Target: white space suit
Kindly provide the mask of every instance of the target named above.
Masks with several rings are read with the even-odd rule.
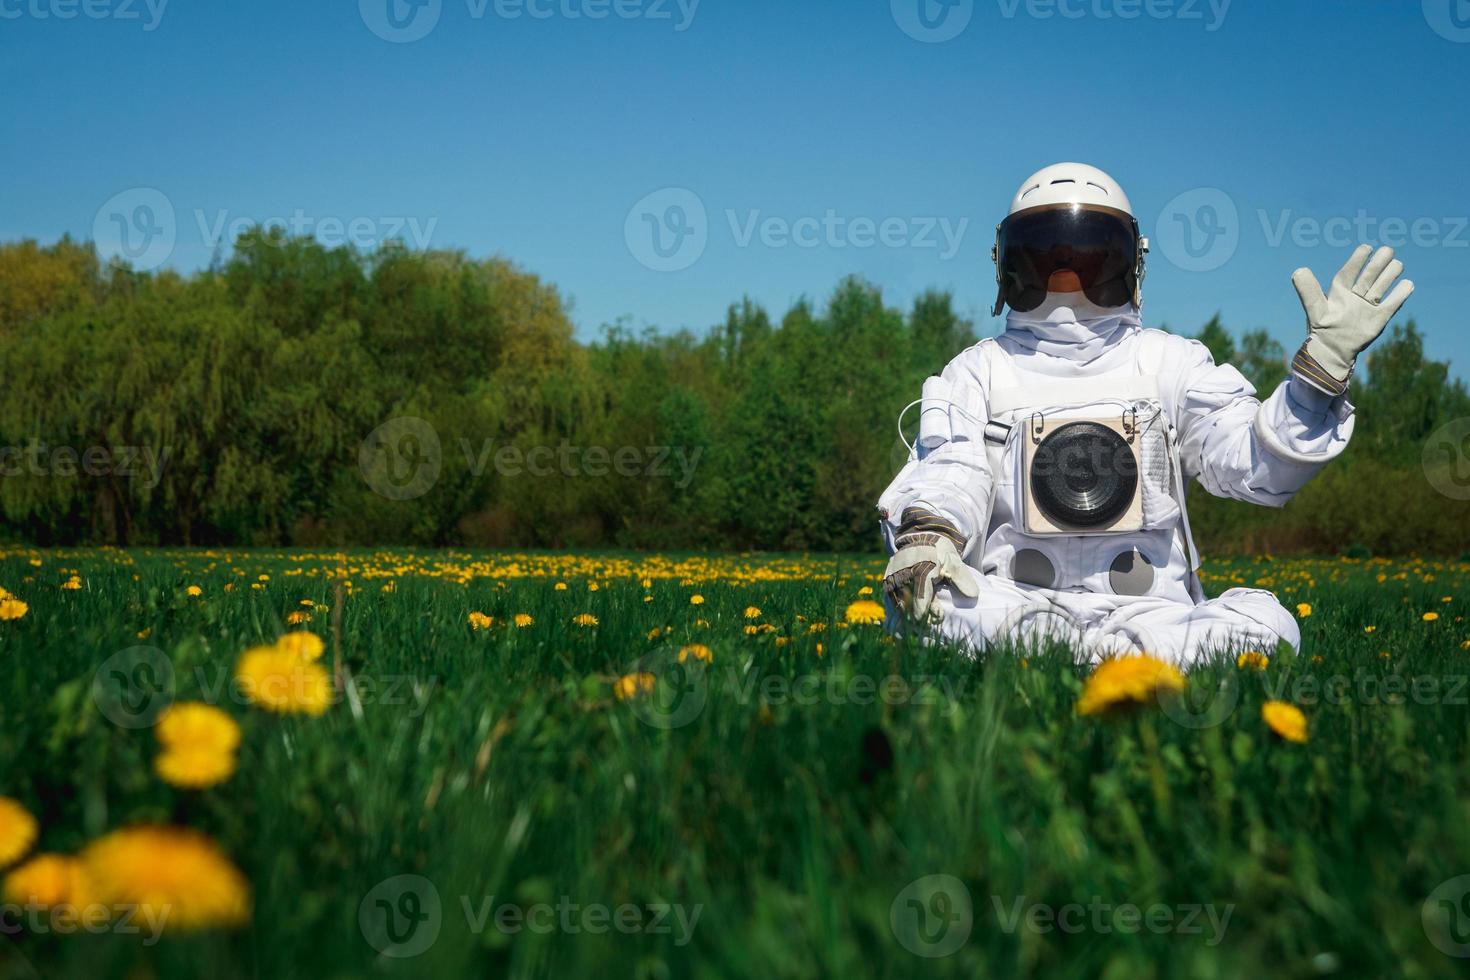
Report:
[[[1035,308],[1009,313],[1005,332],[965,350],[923,388],[919,429],[910,458],[879,501],[885,536],[894,555],[887,590],[895,626],[902,612],[893,581],[918,569],[934,576],[922,611],[942,638],[979,648],[997,641],[1027,642],[1058,638],[1090,657],[1142,651],[1186,664],[1215,651],[1254,649],[1270,653],[1281,640],[1297,648],[1301,639],[1295,619],[1268,591],[1236,588],[1207,601],[1194,571],[1198,563],[1183,506],[1183,485],[1196,478],[1212,494],[1270,506],[1284,505],[1323,465],[1344,451],[1353,430],[1353,410],[1343,394],[1294,373],[1262,402],[1236,367],[1216,364],[1202,343],[1140,326],[1138,298],[1146,240],[1142,238],[1136,280],[1129,280],[1129,302],[1101,307],[1081,292],[1051,292],[1016,301]],[[1094,527],[1068,525],[1046,501],[1055,488],[1077,500],[1096,500],[1097,480],[1053,479],[1040,470],[1047,434],[1078,420],[1118,446],[1134,489],[1125,510]],[[916,512],[944,533],[916,547],[901,522]],[[1025,195],[1051,168],[1024,184],[1012,213],[1026,210]],[[1102,191],[1128,212],[1127,201],[1113,184]]]

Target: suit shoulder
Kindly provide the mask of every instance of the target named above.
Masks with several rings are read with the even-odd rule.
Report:
[[[990,356],[995,344],[994,338],[984,338],[964,349],[954,356],[947,364],[944,370],[948,371],[957,369],[964,370],[972,370]]]
[[[1155,328],[1145,328],[1140,332],[1144,342],[1168,357],[1192,361],[1206,360],[1213,364],[1214,360],[1207,347],[1201,341]]]

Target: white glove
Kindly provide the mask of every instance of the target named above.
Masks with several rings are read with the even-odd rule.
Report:
[[[1372,247],[1363,243],[1333,279],[1326,297],[1310,269],[1300,268],[1291,276],[1307,315],[1308,337],[1292,361],[1292,371],[1314,388],[1334,397],[1345,392],[1358,355],[1377,339],[1415,289],[1411,280],[1404,280],[1388,292],[1404,269],[1391,248],[1381,247],[1368,259]]]
[[[956,591],[970,598],[978,596],[979,590],[974,571],[964,563],[957,547],[963,540],[954,526],[937,515],[919,508],[907,508],[902,515],[902,524],[895,538],[896,550],[885,570],[884,589],[887,596],[911,615],[921,619],[928,618],[933,608],[936,586],[946,582]]]

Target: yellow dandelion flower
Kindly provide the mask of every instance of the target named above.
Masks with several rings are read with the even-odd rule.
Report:
[[[708,628],[710,624],[707,620],[701,618],[695,620],[695,626],[699,628]]]
[[[654,627],[648,632],[647,637],[650,640],[656,639],[663,633],[662,628]]]
[[[588,581],[588,591],[594,592],[599,591],[600,587],[598,583],[594,581]]]
[[[152,631],[151,626],[137,632],[136,636],[140,639],[146,639],[151,635]]]
[[[261,709],[283,714],[301,714],[319,716],[325,713],[332,699],[332,685],[327,671],[318,663],[304,662],[294,653],[282,650],[276,646],[254,648],[243,654],[236,668],[236,678],[248,700]]]
[[[1265,671],[1269,664],[1269,657],[1257,651],[1245,651],[1237,658],[1237,666],[1241,669],[1252,669],[1258,671]]]
[[[1435,622],[1439,617],[1439,613],[1431,611],[1429,612],[1425,612],[1421,617],[1424,622]]]
[[[323,655],[325,647],[324,641],[318,635],[305,631],[294,631],[282,635],[277,641],[277,647],[284,652],[294,654],[304,661],[316,661]]]
[[[312,618],[311,614],[303,610],[294,610],[287,615],[285,620],[288,625],[296,625],[310,622]]]
[[[81,579],[78,576],[74,575],[61,584],[61,588],[65,590],[79,590],[83,587]]]
[[[202,588],[197,585],[189,585],[186,589],[186,594],[190,597],[197,597],[202,596],[203,592]]]
[[[690,595],[689,602],[692,605],[702,605],[705,601],[704,597],[700,594],[696,594]]]
[[[16,905],[45,908],[68,905],[80,908],[91,903],[91,888],[84,868],[79,860],[70,856],[49,853],[38,855],[19,867],[6,877],[3,888],[5,901]]]
[[[654,600],[654,596],[648,595],[643,598],[644,603],[652,603]]]
[[[745,635],[749,636],[758,634],[759,630],[756,625],[745,625],[743,629]]]
[[[528,628],[534,625],[535,620],[530,614],[522,613],[517,613],[514,618],[514,624],[517,628],[522,629]]]
[[[757,619],[761,617],[762,613],[760,608],[753,605],[747,607],[744,611],[744,617],[747,619]]]
[[[237,766],[236,754],[232,752],[217,752],[202,748],[182,747],[166,750],[157,756],[154,763],[155,772],[164,781],[178,788],[196,790],[208,788],[228,781],[235,773]]]
[[[826,622],[814,622],[809,625],[808,630],[809,633],[816,633],[825,631],[827,627]]]
[[[13,598],[7,598],[0,601],[0,620],[7,621],[13,621],[24,617],[27,613],[29,608],[26,602]]]
[[[1183,675],[1172,665],[1152,657],[1144,655],[1121,657],[1107,660],[1100,664],[1088,678],[1077,704],[1077,712],[1082,715],[1093,715],[1109,709],[1152,702],[1163,691],[1180,692],[1186,684]]]
[[[299,605],[306,608],[314,608],[315,604],[313,600],[309,599],[301,599],[298,604]]]
[[[678,653],[678,662],[683,663],[691,658],[698,662],[703,662],[707,663],[712,661],[712,652],[709,647],[701,644],[691,644],[681,648]]]
[[[560,582],[555,583],[554,590],[557,591],[564,591],[568,588],[566,582]]]
[[[229,714],[215,706],[200,702],[180,702],[169,707],[159,719],[155,729],[155,736],[161,745],[170,749],[192,748],[221,753],[233,753],[239,746],[242,737],[239,726]]]
[[[1261,716],[1270,729],[1281,738],[1298,743],[1307,742],[1307,721],[1302,711],[1294,705],[1281,701],[1271,700],[1262,705]]]
[[[1296,610],[1299,618],[1307,618],[1311,616],[1313,612],[1313,608],[1310,603],[1303,602],[1297,604]]]
[[[573,618],[573,622],[575,625],[586,628],[595,627],[599,625],[599,621],[597,617],[589,613],[582,613]]]
[[[776,648],[781,648],[786,646],[790,643],[790,638],[785,636],[779,636],[774,640]]]
[[[473,630],[477,630],[489,629],[493,624],[493,618],[483,612],[473,611],[468,614],[468,622]]]
[[[7,797],[0,797],[0,868],[7,867],[26,854],[36,841],[39,829],[36,819],[17,801]]]
[[[867,597],[873,595],[874,589],[870,586],[864,586],[859,589],[857,593],[859,597]]]
[[[628,700],[644,692],[651,691],[656,685],[656,675],[648,672],[639,672],[622,676],[615,684],[615,695],[620,700]]]
[[[1364,634],[1371,634],[1376,631],[1376,625],[1369,625],[1364,627]]]
[[[230,928],[244,925],[250,919],[250,897],[248,881],[211,839],[186,828],[144,825],[121,829],[99,839],[85,848],[79,857],[98,903],[135,909],[145,921],[163,921],[169,930],[183,932],[216,928]]]
[[[825,646],[821,643],[817,643],[815,652],[820,658],[825,652]]]
[[[863,625],[881,625],[885,618],[885,611],[883,605],[871,600],[860,600],[848,605],[844,617],[847,622]]]

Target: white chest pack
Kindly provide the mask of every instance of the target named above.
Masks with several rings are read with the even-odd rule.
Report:
[[[1184,508],[1184,485],[1174,428],[1165,411],[1157,373],[1142,373],[1159,359],[1148,356],[1155,341],[1146,333],[1140,337],[1134,372],[1087,378],[1022,377],[1008,354],[992,341],[981,342],[977,350],[984,389],[983,403],[977,404],[979,393],[959,392],[941,378],[931,378],[923,391],[920,438],[953,431],[956,411],[973,424],[983,418],[986,454],[999,491],[1013,486],[1014,517],[1026,534],[1042,536],[1105,535],[1161,529],[1180,523],[1193,567],[1198,561]]]

